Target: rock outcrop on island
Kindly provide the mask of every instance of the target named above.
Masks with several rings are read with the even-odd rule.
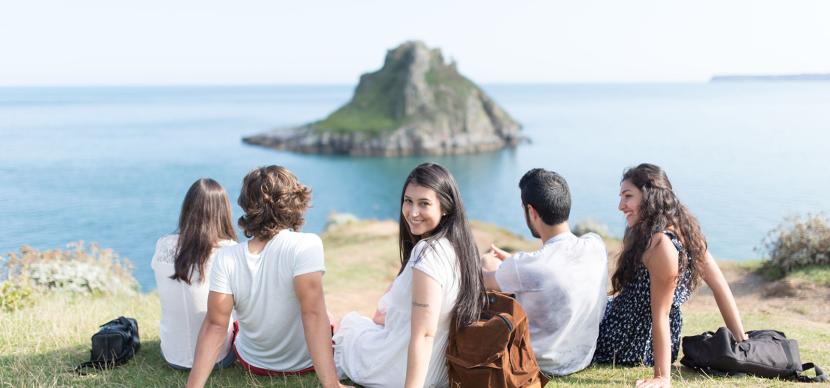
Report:
[[[244,138],[244,143],[308,153],[342,154],[360,156],[440,155],[470,153],[493,150],[516,145],[524,139],[520,133],[520,125],[477,86],[458,72],[455,62],[446,63],[439,49],[430,49],[422,42],[414,41],[405,43],[387,53],[383,67],[378,71],[362,75],[351,100],[324,119],[297,127],[280,129]]]

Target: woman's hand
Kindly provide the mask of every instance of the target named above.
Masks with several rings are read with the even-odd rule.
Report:
[[[385,322],[386,312],[379,309],[377,310],[376,310],[372,318],[372,321],[376,324],[381,326],[385,326]]]
[[[668,377],[653,377],[655,378],[644,379],[640,379],[636,381],[635,387],[640,388],[666,388],[671,387],[671,379]]]

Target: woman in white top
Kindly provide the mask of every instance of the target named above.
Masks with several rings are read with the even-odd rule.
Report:
[[[345,316],[333,338],[335,342],[335,361],[339,375],[366,387],[443,387],[448,385],[445,353],[451,324],[466,325],[477,319],[481,311],[485,295],[478,254],[455,179],[445,168],[437,164],[425,163],[415,168],[406,179],[401,196],[401,211],[399,223],[399,238],[401,265],[398,276],[380,302],[380,311],[373,320],[353,312]]]
[[[322,242],[317,235],[299,232],[311,199],[311,190],[300,182],[288,169],[278,166],[256,168],[244,177],[238,203],[245,213],[238,221],[249,241],[219,251],[212,271],[207,315],[200,330],[194,365],[187,383],[188,387],[203,387],[211,371],[211,361],[223,346],[222,340],[232,312],[236,312],[238,327],[232,346],[243,368],[255,375],[274,376],[295,375],[315,372],[323,388],[341,387],[336,375],[332,354],[330,322],[326,311],[322,279],[325,268]]]
[[[220,184],[211,179],[203,178],[198,180],[191,185],[182,204],[177,233],[160,238],[157,243],[151,266],[154,272],[162,309],[160,325],[160,345],[163,359],[174,369],[188,370],[192,367],[198,332],[207,311],[209,283],[208,279],[213,263],[213,257],[216,248],[236,244],[236,235],[231,220],[231,207],[227,194]],[[231,326],[228,325],[221,350],[215,360],[215,367],[227,367],[234,361],[234,354],[229,350]]]

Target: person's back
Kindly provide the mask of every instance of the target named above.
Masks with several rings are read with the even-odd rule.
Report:
[[[300,305],[294,290],[294,277],[313,272],[324,272],[323,247],[320,238],[313,234],[282,230],[268,242],[259,254],[250,253],[247,242],[218,251],[209,290],[233,295],[235,312],[240,326],[234,344],[240,360],[254,367],[277,371],[296,371],[312,367],[312,360],[307,348],[302,323]]]
[[[161,319],[159,325],[160,348],[165,360],[174,367],[188,368],[192,366],[199,329],[207,311],[207,303],[209,288],[209,282],[207,277],[212,267],[214,254],[205,262],[205,271],[206,275],[202,282],[198,281],[201,277],[197,268],[193,271],[191,284],[169,278],[175,271],[175,257],[179,234],[163,236],[157,241],[155,253],[151,261],[151,266],[154,272],[161,306]],[[233,327],[229,325],[228,334],[220,352],[218,361],[224,359],[230,351],[230,334]],[[230,246],[236,244],[234,240],[220,240],[219,247]]]
[[[600,237],[591,233],[578,238],[568,231],[548,239],[540,250],[533,252],[519,252],[505,259],[494,275],[502,291],[515,294],[527,314],[533,348],[540,368],[548,374],[565,375],[584,369],[590,362],[595,348],[598,331],[606,303],[607,257],[604,244]]]
[[[545,243],[540,250],[530,253],[522,252],[512,255],[496,247],[482,257],[485,285],[489,289],[514,293],[527,314],[533,348],[538,363],[543,372],[553,375],[566,375],[585,368],[591,361],[595,348],[600,324],[606,304],[607,268],[607,256],[604,244],[600,237],[591,233],[578,238],[570,230],[568,221],[571,205],[570,190],[564,178],[555,172],[537,168],[526,172],[519,182],[522,205],[528,227],[532,235]]]

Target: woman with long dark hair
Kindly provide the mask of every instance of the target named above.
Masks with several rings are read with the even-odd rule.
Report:
[[[220,184],[213,179],[203,178],[193,183],[185,195],[180,214],[177,233],[163,237],[158,240],[151,265],[154,271],[162,309],[160,325],[160,345],[163,358],[173,369],[189,370],[192,365],[199,328],[206,313],[209,288],[209,276],[213,261],[213,254],[217,248],[236,244],[236,235],[232,223],[231,207],[227,194]],[[225,367],[233,362],[234,356],[229,347],[231,335],[227,335],[217,361],[217,367]]]
[[[485,293],[478,254],[466,216],[458,187],[450,172],[438,164],[426,163],[416,167],[405,180],[400,198],[399,241],[401,263],[398,275],[387,293],[383,296],[381,304],[387,307],[384,317],[371,320],[356,313],[350,313],[343,318],[340,328],[335,334],[335,361],[339,375],[367,387],[442,387],[448,384],[446,361],[444,355],[451,324],[466,325],[477,319],[483,306]]]
[[[678,355],[682,322],[680,305],[687,301],[701,279],[711,288],[719,309],[728,328],[739,341],[745,339],[742,322],[731,291],[719,267],[707,250],[707,244],[697,220],[678,199],[666,174],[660,167],[652,164],[641,164],[624,172],[621,184],[619,209],[625,216],[627,225],[622,248],[612,280],[612,291],[601,326],[593,362],[623,365],[654,365],[654,378],[638,381],[637,386],[671,386],[670,367]]]

